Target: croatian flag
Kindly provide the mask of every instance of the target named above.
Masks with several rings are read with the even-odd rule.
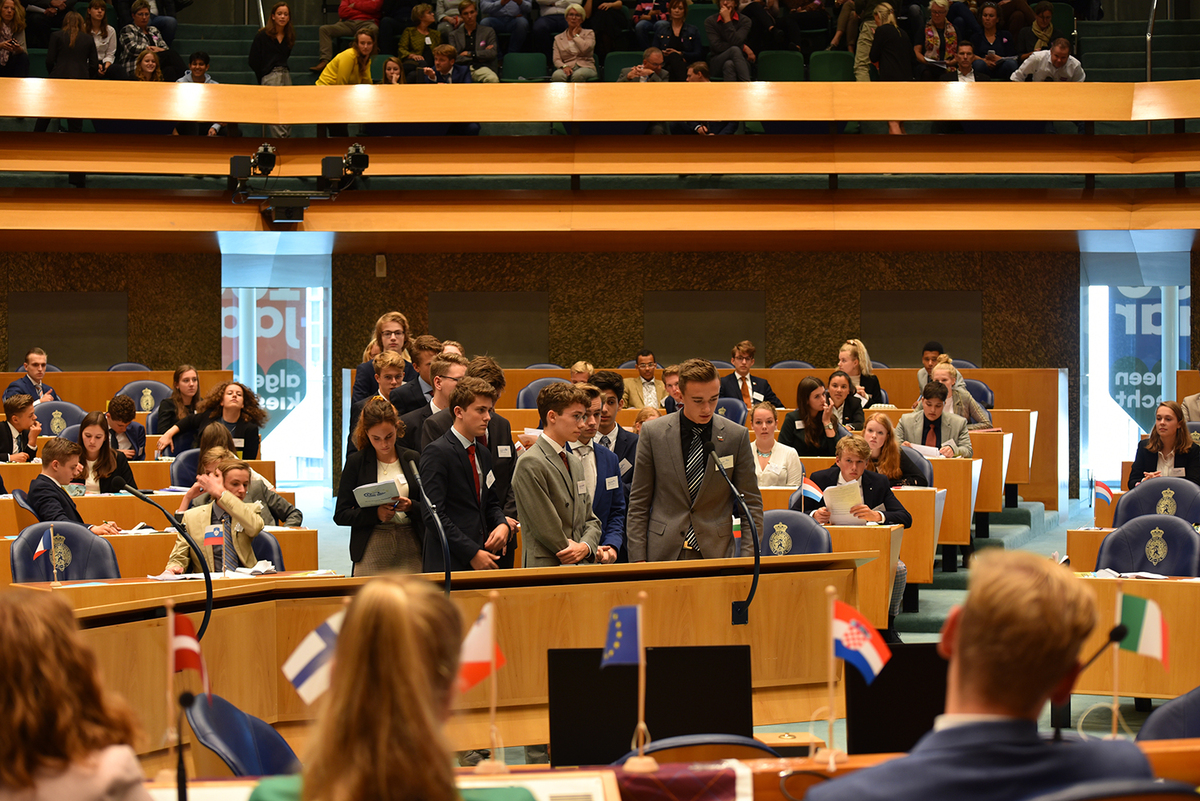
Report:
[[[52,549],[51,529],[47,529],[42,537],[39,541],[32,559],[37,559],[44,553]]]
[[[1107,504],[1111,505],[1113,500],[1113,494],[1110,488],[1104,483],[1100,481],[1095,481],[1095,500],[1097,501],[1104,500]]]
[[[190,619],[182,615],[174,615],[173,650],[173,667],[175,672],[191,669],[200,674],[204,692],[208,695],[211,703],[211,691],[206,668],[194,627]]]
[[[823,501],[823,493],[819,487],[809,478],[805,477],[801,485],[802,496],[811,500],[818,501]]]
[[[481,682],[492,673],[492,652],[494,651],[496,669],[503,667],[505,663],[504,656],[495,640],[494,625],[494,604],[488,601],[483,607],[477,619],[468,633],[462,645],[458,682],[459,692],[465,692]]]
[[[337,638],[346,613],[344,609],[331,616],[303,639],[282,666],[281,670],[305,703],[311,705],[330,687],[331,665],[335,651]]]
[[[891,657],[891,652],[875,628],[857,609],[841,601],[835,601],[833,624],[833,631],[835,654],[857,669],[869,685],[874,679]]]

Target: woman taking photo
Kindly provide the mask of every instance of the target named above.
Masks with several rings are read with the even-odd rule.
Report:
[[[839,370],[830,374],[828,386],[831,404],[836,423],[851,431],[862,431],[864,422],[864,415],[860,401],[857,395],[853,394],[852,383],[849,375]]]
[[[797,391],[796,409],[786,414],[778,442],[794,449],[800,457],[813,456],[835,456],[835,448],[838,435],[831,404],[823,382],[818,377],[808,376],[801,381]]]
[[[271,14],[264,27],[257,32],[252,42],[249,54],[249,64],[261,86],[291,86],[289,60],[295,41],[295,34],[290,17],[290,8],[287,2],[280,0],[271,7]],[[287,138],[290,131],[290,125],[266,125],[265,135],[275,138]]]
[[[910,449],[901,448],[895,436],[892,422],[888,415],[881,413],[874,413],[867,418],[862,436],[871,448],[871,456],[867,466],[868,470],[882,474],[891,480],[893,486],[901,485],[910,486],[929,486],[925,476],[915,461]]]
[[[171,396],[159,404],[154,434],[163,434],[181,420],[195,412],[197,403],[200,398],[198,376],[197,370],[191,364],[184,364],[175,369],[172,380],[173,390]],[[191,448],[194,441],[194,434],[188,433],[177,436],[174,443],[174,450],[181,452]]]
[[[760,402],[753,407],[752,424],[755,437],[754,447],[755,453],[755,469],[760,487],[773,486],[798,486],[803,480],[804,470],[795,449],[775,441],[777,426],[777,409],[770,402]]]
[[[838,369],[850,377],[855,392],[861,400],[864,409],[884,402],[878,378],[871,374],[871,361],[864,344],[859,339],[848,339],[839,350],[838,361]]]
[[[172,445],[174,436],[179,433],[195,432],[200,435],[210,425],[224,425],[231,435],[240,460],[255,460],[259,458],[260,444],[260,429],[268,418],[267,413],[259,407],[257,396],[245,386],[237,382],[224,382],[212,390],[198,405],[195,413],[179,421],[161,436],[156,447],[156,453]]]
[[[931,379],[946,386],[949,394],[946,410],[967,419],[969,431],[991,428],[992,422],[987,410],[979,404],[960,381],[959,374],[948,355],[942,353],[931,372]]]
[[[1165,401],[1156,408],[1155,423],[1147,439],[1139,441],[1126,489],[1132,489],[1145,480],[1162,476],[1179,476],[1200,485],[1200,446],[1196,446],[1189,434],[1181,406],[1176,401]]]
[[[594,54],[596,42],[594,31],[583,28],[584,18],[583,6],[573,3],[566,9],[565,18],[568,28],[555,36],[553,42],[553,63],[556,68],[550,80],[557,82],[578,82],[595,80],[597,76]]]
[[[91,37],[96,48],[98,64],[97,73],[98,77],[106,77],[109,69],[115,61],[117,48],[117,38],[115,29],[107,23],[107,5],[105,0],[90,0],[84,27],[84,32]]]
[[[75,478],[71,483],[84,485],[86,494],[106,494],[118,491],[113,486],[114,478],[122,478],[124,485],[137,489],[137,485],[125,454],[111,447],[105,412],[89,412],[79,426],[78,443],[83,450]]]
[[[417,485],[409,466],[420,458],[416,451],[398,446],[398,441],[406,431],[391,402],[378,396],[365,403],[353,436],[358,450],[349,456],[341,475],[334,515],[334,523],[350,527],[350,553],[354,576],[376,575],[391,571],[418,573],[422,568],[422,546],[424,531],[420,507],[411,497],[410,487]],[[354,493],[355,488],[386,481],[396,481],[401,496],[395,503],[366,508],[359,506]]]

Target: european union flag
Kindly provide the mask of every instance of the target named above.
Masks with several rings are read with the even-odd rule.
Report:
[[[611,612],[601,668],[616,664],[639,664],[640,607],[636,605],[614,607]]]

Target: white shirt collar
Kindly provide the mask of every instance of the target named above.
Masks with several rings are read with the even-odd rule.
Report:
[[[456,428],[452,426],[451,429],[455,436],[461,444],[464,449],[476,444],[476,442],[468,439],[463,435]]]
[[[542,439],[550,445],[556,454],[565,452],[565,448],[546,435],[544,430],[540,436],[541,440]]]
[[[973,724],[993,722],[1003,722],[1019,719],[1011,716],[992,714],[943,714],[936,717],[933,728],[935,732]]]

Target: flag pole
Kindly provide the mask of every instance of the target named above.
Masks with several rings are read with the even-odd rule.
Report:
[[[658,771],[658,762],[651,756],[645,756],[644,749],[650,738],[645,721],[646,670],[645,645],[645,635],[642,618],[643,606],[648,601],[648,594],[641,590],[638,594],[637,615],[638,664],[638,720],[635,736],[638,754],[625,761],[623,768],[626,772],[641,773],[650,773]]]
[[[1112,709],[1112,730],[1109,739],[1118,739],[1119,697],[1119,683],[1118,679],[1119,673],[1119,657],[1120,649],[1119,645],[1112,649],[1113,655],[1113,686]],[[1123,581],[1119,577],[1116,581],[1116,597],[1114,625],[1120,625],[1123,611]]]
[[[837,771],[836,763],[846,761],[847,755],[834,747],[834,727],[836,712],[834,678],[836,667],[834,636],[834,620],[837,591],[832,585],[827,585],[825,590],[827,599],[827,655],[827,688],[828,720],[827,739],[825,748],[818,750],[813,758],[815,762],[827,758],[827,770],[832,773]]]
[[[481,761],[476,765],[475,772],[481,774],[497,774],[509,772],[503,758],[503,754],[499,744],[498,728],[496,722],[496,714],[498,693],[497,682],[496,649],[496,629],[498,617],[498,591],[492,590],[488,595],[488,601],[491,605],[491,626],[489,626],[490,696],[489,712],[491,756]]]
[[[167,642],[166,661],[166,724],[165,737],[168,753],[168,764],[174,764],[170,759],[172,748],[182,747],[178,740],[178,732],[173,724],[175,712],[174,677],[174,600],[168,597],[164,603],[166,611],[166,638]],[[155,781],[168,782],[174,778],[171,768],[165,767],[159,771]]]
[[[54,527],[52,522],[50,528],[50,533],[51,545],[49,555],[53,573],[52,587],[62,587],[61,583],[58,579],[57,574],[57,565],[55,556]]]

